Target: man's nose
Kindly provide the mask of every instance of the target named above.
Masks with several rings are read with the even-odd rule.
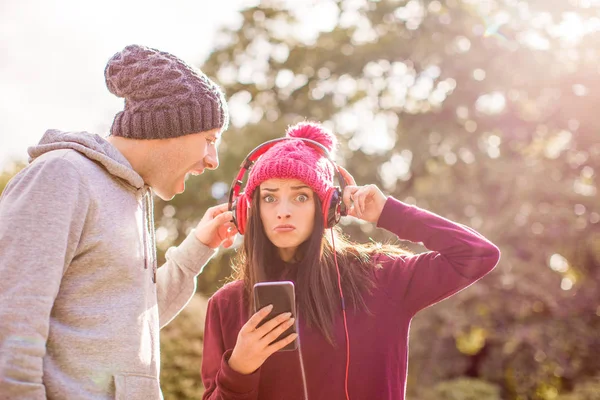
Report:
[[[212,170],[214,170],[218,168],[219,164],[218,152],[217,152],[216,148],[214,148],[209,150],[204,159],[204,163],[206,168]]]

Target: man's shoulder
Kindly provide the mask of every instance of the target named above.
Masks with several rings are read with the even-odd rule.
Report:
[[[70,164],[79,171],[89,168],[97,168],[97,164],[76,150],[66,148],[68,149],[59,149],[50,151],[41,155],[34,160],[31,165],[35,165],[36,163],[51,164],[59,164],[61,163],[65,165]]]
[[[98,163],[90,159],[80,152],[73,149],[56,149],[41,155],[32,162],[28,167],[40,170],[54,171],[66,180],[71,181],[76,180],[86,186],[96,185],[105,179],[112,179],[113,177]]]
[[[67,154],[65,150],[57,150],[46,153],[35,159],[13,177],[7,186],[8,189],[16,185],[21,187],[29,185],[43,186],[52,185],[59,183],[63,185],[69,185],[81,180],[82,163],[73,161],[77,159],[76,155]]]
[[[6,186],[2,194],[2,201],[14,205],[18,204],[34,206],[43,205],[51,210],[53,206],[58,205],[64,210],[68,209],[67,204],[77,205],[81,209],[85,209],[89,198],[89,179],[85,177],[80,166],[68,160],[65,154],[57,151],[56,154],[46,154],[34,160],[11,179]]]

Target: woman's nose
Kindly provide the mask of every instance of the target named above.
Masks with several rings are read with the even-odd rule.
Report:
[[[277,210],[277,217],[280,219],[288,218],[291,217],[291,214],[289,206],[286,202],[281,202]]]

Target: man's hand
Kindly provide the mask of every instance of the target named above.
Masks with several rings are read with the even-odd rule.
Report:
[[[195,231],[195,235],[198,240],[209,247],[214,249],[220,246],[227,248],[232,245],[238,232],[232,221],[232,212],[228,210],[228,204],[226,203],[209,208],[196,227]]]

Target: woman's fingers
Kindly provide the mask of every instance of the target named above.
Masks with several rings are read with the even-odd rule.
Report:
[[[291,316],[291,312],[285,312],[287,313],[282,313],[278,315],[270,320],[266,322],[258,328],[255,331],[259,338],[263,338],[265,336],[270,332],[281,324],[289,320]]]
[[[273,305],[269,305],[264,307],[254,314],[244,325],[241,329],[239,333],[249,333],[254,332],[257,328],[258,324],[269,314],[273,307]]]
[[[365,210],[366,201],[370,193],[370,185],[368,186],[364,186],[355,194],[354,199],[355,205],[357,204],[358,206],[358,210],[359,216],[360,218],[364,214]]]
[[[368,202],[375,192],[375,185],[367,185],[365,186],[349,186],[344,190],[343,199],[348,208],[348,214],[362,219],[366,211]]]
[[[354,209],[354,213],[358,218],[362,218],[364,211],[366,187],[357,187],[356,191],[351,194],[350,198],[353,204]]]
[[[269,352],[269,356],[280,350],[286,346],[291,343],[298,337],[298,333],[292,333],[286,337],[272,344],[267,347],[267,351]]]
[[[269,332],[261,339],[265,344],[266,347],[273,342],[283,333],[294,324],[295,320],[294,318],[290,318],[287,320],[285,320]]]
[[[352,209],[353,201],[353,197],[355,193],[359,190],[359,187],[354,185],[350,185],[345,188],[343,193],[342,194],[342,200],[346,205],[348,210]]]
[[[340,173],[344,179],[346,184],[347,185],[351,185],[356,186],[356,182],[352,175],[344,168],[338,165],[337,166],[337,167]]]

